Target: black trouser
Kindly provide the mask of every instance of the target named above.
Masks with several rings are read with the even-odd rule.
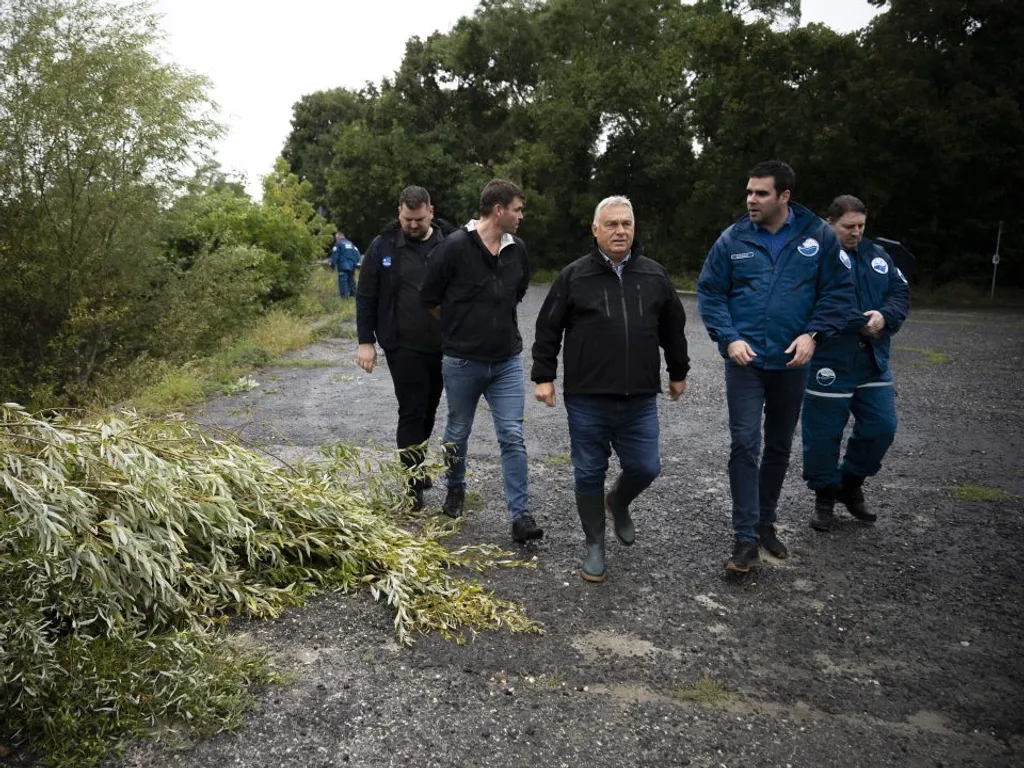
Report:
[[[441,368],[442,352],[423,352],[400,347],[385,353],[399,406],[399,417],[396,436],[397,448],[408,449],[426,442],[430,438],[443,386]],[[401,451],[402,463],[409,467],[415,467],[425,459],[423,450],[411,449]]]

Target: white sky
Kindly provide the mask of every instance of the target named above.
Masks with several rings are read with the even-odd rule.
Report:
[[[460,17],[474,12],[476,0],[269,0],[152,0],[153,9],[163,16],[166,56],[184,67],[208,77],[213,83],[211,95],[221,108],[220,118],[229,131],[216,147],[218,159],[227,173],[246,178],[248,191],[259,200],[261,177],[271,170],[289,132],[293,104],[306,94],[337,87],[357,88],[390,75],[400,66],[406,40],[415,34],[424,39],[436,31],[448,32]],[[803,22],[823,22],[841,32],[863,28],[877,11],[864,0],[802,0]]]

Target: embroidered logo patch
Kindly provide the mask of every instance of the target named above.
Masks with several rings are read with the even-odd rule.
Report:
[[[835,381],[837,377],[833,369],[825,367],[819,370],[816,374],[816,380],[819,385],[827,387],[832,385]]]
[[[742,253],[735,253],[730,255],[730,260],[735,261],[749,259],[754,257],[754,252],[744,252]]]
[[[385,268],[390,268],[392,263],[391,256],[384,256],[382,259],[382,266]]]
[[[808,238],[797,248],[798,252],[802,255],[809,258],[815,256],[819,250],[819,242],[813,238]]]
[[[877,257],[872,260],[871,265],[872,269],[878,273],[883,275],[887,274],[889,269],[888,264],[882,257]]]
[[[897,266],[896,271],[896,273],[899,278],[907,285],[908,281],[904,274]]]
[[[845,251],[840,250],[840,254],[839,257],[842,264],[848,269],[852,269],[851,259]]]

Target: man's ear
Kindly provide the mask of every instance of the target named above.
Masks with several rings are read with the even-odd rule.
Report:
[[[779,198],[781,203],[787,204],[790,202],[791,196],[791,190],[787,189],[780,194]]]

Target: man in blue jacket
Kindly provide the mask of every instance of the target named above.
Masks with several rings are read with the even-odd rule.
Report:
[[[863,236],[867,215],[865,203],[850,194],[837,197],[828,209],[828,222],[836,232],[846,258],[850,259],[855,285],[858,313],[840,334],[823,342],[814,354],[803,409],[803,477],[816,495],[812,527],[820,531],[831,530],[835,501],[841,501],[854,518],[872,524],[877,516],[866,508],[862,487],[865,478],[878,473],[884,456],[894,439],[897,425],[893,379],[889,364],[890,339],[900,328],[909,313],[909,289],[906,278],[883,249]],[[852,412],[855,423],[841,465],[839,459],[844,428]]]
[[[791,199],[796,174],[786,163],[772,160],[760,163],[750,171],[746,192],[747,215],[725,230],[711,249],[698,280],[698,308],[706,328],[725,359],[725,377],[731,439],[729,467],[735,545],[726,570],[745,573],[759,563],[759,544],[777,558],[786,558],[789,552],[776,533],[777,504],[789,463],[793,434],[799,417],[810,361],[817,343],[841,331],[855,311],[852,275],[848,261],[841,260],[838,239],[825,221]],[[764,450],[761,456],[762,412],[764,416]]]
[[[336,241],[332,249],[330,257],[330,263],[337,271],[339,295],[343,298],[355,295],[354,271],[358,265],[360,258],[360,253],[353,243],[346,238],[343,232],[339,230],[336,234]]]

